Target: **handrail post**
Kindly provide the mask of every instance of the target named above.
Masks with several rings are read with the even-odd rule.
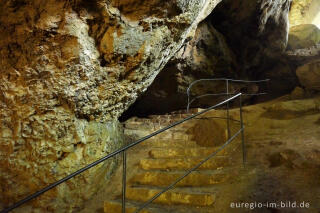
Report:
[[[231,138],[230,137],[230,127],[229,112],[229,100],[226,104],[227,110],[227,139]],[[229,98],[229,81],[230,80],[226,79],[226,90],[227,98]]]
[[[125,213],[126,211],[126,152],[125,149],[122,153],[122,157],[123,169],[122,186],[122,213]]]
[[[189,113],[190,101],[190,92],[191,84],[187,89],[187,113]]]
[[[245,147],[244,132],[243,116],[242,113],[243,115],[242,104],[242,96],[241,94],[239,98],[240,104],[240,117],[241,133],[242,146],[243,158],[243,165],[245,168],[246,160],[246,152]]]

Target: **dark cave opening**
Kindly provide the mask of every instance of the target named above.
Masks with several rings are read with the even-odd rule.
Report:
[[[244,100],[244,104],[248,105],[267,101],[284,95],[290,93],[298,84],[298,80],[294,72],[296,65],[292,64],[280,55],[282,54],[279,48],[268,47],[269,44],[274,45],[270,40],[276,33],[273,32],[276,28],[274,21],[270,19],[266,24],[267,29],[265,33],[259,34],[259,17],[254,7],[247,9],[252,13],[238,21],[234,9],[230,6],[230,2],[226,1],[219,4],[206,19],[200,23],[194,38],[185,42],[181,49],[174,58],[171,59],[165,67],[158,75],[152,84],[143,95],[138,98],[120,117],[120,121],[124,121],[134,116],[141,117],[145,117],[156,114],[165,114],[174,111],[187,109],[187,97],[186,92],[189,85],[196,80],[206,78],[226,78],[242,80],[255,80],[270,79],[270,83],[262,84],[235,86],[234,92],[252,91],[252,87],[257,87],[254,92],[266,92],[266,95],[248,97]],[[192,107],[206,108],[224,99],[207,99],[200,101],[196,101]],[[216,85],[212,89],[210,85],[206,86],[207,92],[214,93],[222,92],[221,85]],[[196,94],[201,95],[200,91]]]

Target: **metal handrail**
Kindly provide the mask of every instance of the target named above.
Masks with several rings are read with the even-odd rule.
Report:
[[[233,82],[250,83],[256,83],[267,82],[271,79],[255,80],[243,80],[224,78],[214,78],[212,79],[199,79],[192,82],[187,89],[187,112],[189,112],[190,106],[195,100],[205,97],[212,96],[225,96],[228,98],[229,96],[235,94],[233,93],[229,93],[229,82]],[[226,85],[226,93],[209,93],[197,96],[191,100],[190,99],[190,91],[193,86],[202,81],[225,81]],[[226,103],[227,117],[227,133],[229,139],[230,137],[230,128],[229,109],[229,102]],[[268,94],[264,92],[262,93],[241,93],[242,95],[251,96],[256,96]]]
[[[240,120],[241,128],[236,135],[238,135],[241,131],[242,135],[243,158],[243,162],[245,165],[245,158],[244,133],[244,129],[242,117],[242,108],[241,99],[242,93],[239,93],[227,99],[200,112],[193,114],[186,118],[169,125],[146,136],[141,138],[134,142],[115,151],[115,152],[111,153],[104,157],[90,164],[63,178],[32,194],[10,206],[2,210],[0,213],[7,213],[17,208],[31,200],[56,187],[62,183],[72,178],[93,167],[123,152],[123,187],[122,208],[122,212],[125,212],[125,208],[126,176],[126,150],[127,150],[143,142],[148,139],[153,137],[165,131],[185,122],[205,113],[215,108],[228,103],[233,99],[240,98]],[[229,138],[228,142],[230,143],[236,136]]]
[[[188,103],[187,111],[189,111],[189,108],[192,103],[196,100],[204,97],[211,96],[223,96],[234,95],[238,93],[209,93],[207,94],[201,95],[194,98]],[[243,96],[256,96],[268,94],[264,92],[262,93],[242,93]]]
[[[255,80],[245,80],[237,79],[221,78],[215,78],[211,79],[199,79],[192,82],[189,86],[187,90],[187,94],[189,94],[189,92],[193,85],[199,82],[204,81],[229,81],[234,82],[251,83],[255,83],[266,82],[270,80],[271,79]]]
[[[266,82],[270,81],[270,79],[256,80],[241,80],[237,79],[221,78],[215,78],[211,79],[199,79],[194,81],[188,86],[187,91],[188,100],[187,107],[187,112],[189,111],[190,107],[190,106],[195,100],[208,96],[227,96],[235,94],[236,93],[229,93],[229,82],[233,82],[250,83],[257,83]],[[198,96],[197,96],[191,100],[190,99],[190,91],[193,86],[198,83],[203,81],[225,81],[226,83],[226,93],[209,93]],[[242,95],[251,96],[255,96],[268,94],[264,92],[262,93],[242,93]]]
[[[244,127],[242,113],[242,104],[241,93],[239,93],[240,102],[239,100],[240,105],[239,110],[240,108],[240,120],[230,119],[240,123],[240,127],[241,126],[240,130],[232,136],[221,146],[214,152],[212,153],[192,168],[190,169],[184,174],[178,178],[176,180],[161,191],[155,195],[150,199],[138,208],[134,213],[138,213],[150,204],[164,193],[170,190],[171,189],[179,182],[191,173],[196,170],[202,165],[209,160],[215,156],[234,140],[241,132],[242,140],[243,161],[244,168],[245,166],[246,158],[246,154],[244,140]],[[228,116],[227,118],[221,117],[211,117],[209,118],[214,118],[227,119],[229,122],[230,118]],[[224,103],[228,103],[231,100],[227,99],[228,101]]]

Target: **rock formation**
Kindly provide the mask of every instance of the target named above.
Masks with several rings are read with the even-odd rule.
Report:
[[[320,91],[320,61],[319,61],[311,63],[307,64],[306,64],[297,68],[296,73],[298,77],[301,84],[302,85],[306,88],[310,90],[315,90]]]
[[[320,43],[320,30],[317,26],[310,24],[306,24],[302,25],[298,25],[290,28],[289,38],[288,43],[287,49],[290,50],[296,49],[309,48],[314,46]]]
[[[163,1],[159,0],[49,0],[45,1],[33,0],[8,0],[0,2],[0,182],[0,204],[7,206],[117,149],[126,143],[118,118],[140,97],[137,103],[131,108],[131,112],[164,112],[184,108],[186,104],[186,88],[193,81],[200,78],[227,77],[232,78],[253,79],[272,78],[271,85],[265,87],[270,93],[278,95],[289,92],[300,83],[303,88],[317,92],[319,83],[319,30],[308,25],[294,27],[290,39],[289,50],[285,52],[287,44],[289,27],[288,16],[291,0],[246,0],[242,1],[228,0],[184,0]],[[80,210],[84,200],[89,199],[105,181],[117,165],[117,159],[112,159],[47,193],[31,204],[40,212],[67,212]],[[196,95],[205,92],[225,92],[225,83],[209,85],[200,85],[192,92]],[[231,84],[229,93],[241,91],[255,93],[262,89],[259,85],[249,85]],[[211,100],[205,99],[200,105],[204,106],[213,104]],[[307,5],[315,4],[316,0],[307,0]],[[24,212],[31,211],[29,206],[25,206]],[[304,37],[306,27],[311,30]],[[295,93],[302,93],[298,88]]]
[[[233,1],[227,0],[220,4],[212,15],[212,21],[215,27],[226,37],[227,41],[231,48],[235,53],[240,64],[243,70],[250,74],[257,76],[259,71],[258,69],[268,62],[268,58],[276,57],[285,50],[287,44],[287,40],[289,28],[288,15],[291,0],[261,1]]]
[[[185,43],[182,47],[159,74],[147,92],[128,110],[137,113],[165,112],[185,108],[187,98],[186,91],[190,83],[201,78],[209,78],[212,76],[237,76],[237,66],[235,56],[229,48],[222,34],[215,30],[211,23],[204,21],[199,24],[193,39]],[[218,85],[212,84],[199,91],[191,90],[195,94],[200,94],[211,89],[216,92],[224,89],[224,82],[218,82]],[[163,103],[160,105],[156,105],[153,103]],[[163,82],[167,82],[164,86]]]
[[[44,1],[9,0],[0,2],[0,63],[1,67],[0,78],[0,148],[0,178],[1,184],[0,202],[6,206],[111,152],[123,145],[122,132],[117,120],[122,113],[152,82],[158,73],[181,46],[186,38],[192,37],[198,23],[208,15],[219,1],[215,0],[208,1],[200,0],[174,0],[164,3],[158,0],[148,1],[142,0],[108,1],[104,0],[84,1],[78,0],[70,1],[52,0]],[[68,212],[81,206],[83,200],[89,198],[105,180],[117,161],[113,160],[87,172],[47,193],[33,204],[43,211],[50,212],[58,208],[60,212]]]
[[[287,63],[287,61],[279,61],[286,48],[288,36],[289,28],[288,14],[291,0],[263,1],[242,1],[224,0],[215,8],[211,15],[200,24],[196,32],[196,36],[185,44],[170,62],[162,71],[146,93],[129,109],[128,114],[131,112],[145,114],[152,112],[164,112],[169,110],[180,109],[186,107],[186,90],[189,84],[195,80],[202,78],[213,78],[226,77],[238,79],[258,79],[273,78],[269,86],[263,85],[233,85],[229,92],[257,92],[261,86],[264,91],[268,90],[268,92],[283,94],[292,90],[298,82],[293,70]],[[194,95],[201,95],[205,93],[212,93],[225,92],[225,82],[201,85],[202,89],[197,89],[193,91]],[[217,100],[211,97],[194,106],[207,106],[217,102]],[[164,86],[163,82],[170,82]],[[155,104],[153,103],[162,103],[161,105]],[[282,83],[286,80],[286,84]]]
[[[304,24],[308,24],[313,23],[313,22],[319,13],[320,9],[320,2],[317,0],[293,0],[292,3],[289,18],[290,22],[290,26],[294,26]]]
[[[320,91],[320,74],[319,70],[320,56],[320,31],[317,26],[310,24],[305,24],[301,25],[297,25],[290,28],[287,56],[289,62],[297,67],[295,71],[300,83],[304,88],[310,92],[316,91]]]

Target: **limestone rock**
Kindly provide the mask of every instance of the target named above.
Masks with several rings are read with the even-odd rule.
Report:
[[[290,94],[290,98],[294,100],[295,99],[301,99],[305,97],[305,93],[304,89],[300,87],[296,87]]]
[[[320,61],[316,62],[314,62],[312,63],[306,64],[297,68],[296,73],[298,77],[301,84],[302,85],[306,88],[311,90],[315,90],[320,91]]]
[[[317,0],[293,0],[292,3],[289,16],[290,24],[290,26],[294,26],[303,24],[307,24],[312,23],[318,14],[320,9],[320,2]]]
[[[167,65],[144,95],[127,111],[131,112],[144,114],[153,113],[163,113],[169,110],[175,110],[185,108],[187,100],[186,94],[186,90],[189,84],[197,79],[206,78],[211,78],[226,77],[238,79],[262,79],[271,78],[270,86],[260,85],[233,85],[229,92],[249,92],[266,91],[274,94],[281,95],[291,91],[298,83],[295,73],[295,68],[291,66],[282,54],[286,48],[288,33],[288,14],[291,1],[287,0],[267,1],[239,1],[225,0],[216,7],[213,12],[204,22],[200,24],[196,32],[196,36],[184,45],[177,53],[172,61]],[[225,92],[225,82],[213,83],[207,83],[199,84],[192,92],[194,96],[210,93],[216,93]],[[220,100],[210,97],[201,99],[193,107],[202,107],[209,106]],[[163,82],[168,82],[164,86]]]
[[[250,79],[270,79],[270,81],[263,91],[269,93],[268,98],[272,98],[286,94],[296,87],[298,83],[295,73],[295,62],[291,63],[284,55],[286,50],[289,30],[289,23],[288,16],[291,0],[277,0],[273,1],[261,0],[252,0],[238,1],[226,0],[217,6],[210,17],[214,27],[225,36],[227,43],[231,50],[235,53],[239,67],[240,76],[244,76]]]
[[[229,46],[237,56],[238,62],[243,72],[256,76],[264,65],[270,63],[267,58],[277,58],[280,53],[284,51],[286,47],[289,27],[288,16],[291,0],[277,0],[273,1],[265,0],[248,0],[240,1],[226,0],[217,6],[211,16],[211,19],[214,27],[225,36]]]
[[[0,164],[1,175],[0,198],[1,202],[5,206],[34,192],[64,177],[94,161],[123,146],[124,142],[123,131],[118,121],[111,121],[103,123],[78,119],[67,110],[62,107],[58,107],[41,115],[33,114],[25,114],[27,109],[20,106],[19,111],[9,111],[10,115],[3,107],[0,111],[0,115],[2,119],[2,124],[0,128],[0,145],[1,149]],[[81,207],[84,200],[89,199],[108,179],[117,165],[117,158],[114,158],[96,167],[91,169],[59,186],[41,196],[41,198],[33,202],[35,208],[42,213],[44,208],[49,212],[53,212],[60,208],[59,212],[68,212]],[[29,212],[25,209],[29,205],[24,205],[21,212]],[[18,119],[23,116],[25,119]]]
[[[285,60],[281,60],[275,61],[271,60],[269,65],[264,68],[265,69],[263,74],[264,78],[266,78],[271,79],[266,90],[272,97],[274,97],[287,94],[291,92],[299,83],[295,73],[295,68],[290,66],[290,64]]]
[[[307,48],[291,50],[286,51],[285,56],[291,64],[294,64],[295,66],[299,66],[316,61],[320,60],[320,44],[317,44],[317,45]]]
[[[223,35],[216,30],[208,21],[201,23],[198,27],[194,38],[183,46],[180,50],[175,56],[171,64],[175,64],[178,70],[185,75],[187,75],[190,73],[195,73],[192,75],[215,76],[228,76],[235,75],[236,69],[236,60],[234,55],[228,46]],[[165,72],[166,70],[162,71]]]
[[[151,112],[165,112],[173,110],[185,108],[186,106],[186,91],[190,83],[200,78],[210,78],[226,76],[237,76],[236,68],[237,66],[235,56],[229,48],[222,34],[220,34],[206,19],[197,28],[194,38],[184,44],[182,48],[177,52],[175,56],[160,73],[147,91],[130,109],[136,112],[142,112],[146,113]],[[218,93],[222,88],[225,89],[224,82],[219,82],[218,85],[210,83],[203,85],[205,87],[200,91],[191,90],[197,94],[200,94],[209,90],[213,90]],[[161,103],[161,105],[154,105],[155,102]],[[208,100],[203,102],[208,104]],[[166,81],[166,85],[162,84]],[[209,104],[213,102],[210,100]]]
[[[53,0],[43,1],[9,0],[0,2],[0,80],[0,159],[1,163],[0,170],[1,189],[0,200],[5,206],[92,162],[123,145],[120,127],[116,120],[152,82],[158,73],[181,46],[187,37],[192,37],[199,22],[203,20],[220,0],[181,0],[164,2],[159,0],[135,0],[113,1],[99,0],[87,1],[83,0],[63,1]],[[117,161],[113,160],[84,174],[41,197],[33,204],[44,211],[68,212],[77,207],[81,207],[81,203],[99,188],[99,184],[105,181],[104,177]]]
[[[320,100],[319,98],[315,98],[313,99],[293,100],[278,102],[273,103],[270,105],[266,107],[267,111],[265,114],[266,117],[279,120],[288,120],[303,116],[308,115],[316,114],[320,112]]]
[[[291,50],[295,49],[299,49],[308,48],[317,45],[320,41],[320,30],[317,26],[310,24],[306,24],[302,25],[298,25],[290,28],[289,38],[288,42],[288,46],[287,49]]]

